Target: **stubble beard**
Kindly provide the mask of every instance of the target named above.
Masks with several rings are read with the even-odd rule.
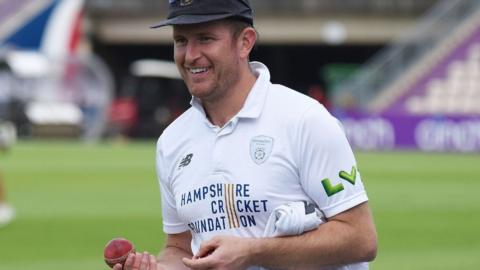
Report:
[[[226,98],[230,93],[233,89],[232,88],[237,85],[240,79],[240,75],[238,71],[235,67],[233,64],[231,68],[222,74],[219,75],[219,79],[213,84],[209,90],[205,91],[199,95],[195,95],[190,91],[192,95],[198,98],[205,103],[215,104],[220,102]]]

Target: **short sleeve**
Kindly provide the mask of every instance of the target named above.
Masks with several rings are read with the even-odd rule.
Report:
[[[169,182],[168,171],[168,167],[165,162],[163,154],[160,139],[157,144],[156,161],[156,167],[157,175],[159,183],[161,196],[161,202],[163,225],[163,229],[165,233],[170,234],[175,234],[183,232],[188,230],[188,227],[182,220],[178,215],[176,207],[175,197],[171,189]]]
[[[321,105],[317,103],[307,110],[298,124],[297,134],[298,138],[297,143],[299,143],[297,157],[299,164],[299,173],[302,186],[310,198],[315,202],[328,218],[336,215],[368,200],[354,155],[339,121],[335,118]]]

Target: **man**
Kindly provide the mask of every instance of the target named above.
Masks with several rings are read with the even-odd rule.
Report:
[[[5,186],[0,167],[0,227],[5,226],[13,220],[15,216],[15,211],[13,207],[7,202],[5,191]],[[15,131],[15,127],[9,122],[3,122],[0,114],[0,154],[5,151],[8,151],[9,149],[15,141],[16,135]]]
[[[0,159],[3,152],[7,152],[13,143],[14,143],[16,135],[14,124],[4,120],[9,114],[10,91],[11,77],[9,66],[1,59],[2,55],[2,51],[0,51]],[[11,222],[15,214],[14,208],[7,202],[5,191],[5,186],[0,167],[0,228]]]
[[[376,254],[376,234],[365,191],[351,150],[339,123],[318,102],[284,86],[271,84],[268,68],[259,62],[249,62],[249,55],[257,39],[251,8],[247,0],[171,0],[169,18],[156,26],[173,25],[174,53],[175,62],[192,96],[191,107],[165,130],[157,143],[157,167],[161,190],[164,230],[167,235],[165,248],[157,259],[148,253],[138,253],[128,257],[124,269],[260,269],[368,269],[368,264],[364,262],[373,260]],[[286,203],[300,201],[314,202],[328,220],[316,229],[297,236],[277,237],[262,237],[268,219],[273,209]],[[116,265],[114,269],[120,270],[122,266]]]
[[[12,221],[15,215],[15,213],[14,208],[7,203],[5,195],[3,179],[2,180],[2,176],[0,173],[0,228],[6,225]]]

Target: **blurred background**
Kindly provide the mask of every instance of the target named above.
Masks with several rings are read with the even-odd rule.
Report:
[[[273,83],[281,83],[315,98],[343,121],[351,143],[362,149],[389,149],[400,148],[445,151],[475,152],[480,150],[477,118],[480,114],[480,95],[478,77],[480,73],[480,21],[478,1],[446,1],[424,0],[411,1],[377,0],[335,1],[331,0],[273,1],[252,1],[256,14],[256,24],[261,38],[251,58],[265,63],[271,70]],[[67,137],[94,140],[116,137],[135,138],[156,138],[166,126],[189,106],[189,96],[172,62],[171,29],[152,29],[148,27],[167,15],[168,2],[159,0],[17,1],[2,0],[1,4],[0,59],[2,119],[14,122],[19,138]]]
[[[102,260],[103,245],[111,238],[119,235],[131,238],[141,249],[158,252],[163,243],[159,194],[154,171],[155,141],[165,127],[189,106],[190,97],[174,65],[170,29],[152,29],[148,27],[167,16],[167,0],[0,0],[0,172],[0,269],[88,269],[105,267]],[[354,148],[371,201],[379,233],[379,254],[371,269],[475,269],[480,267],[480,259],[474,253],[480,249],[480,237],[476,230],[480,225],[480,200],[476,194],[480,185],[480,0],[251,0],[260,37],[250,59],[266,63],[272,75],[272,82],[283,84],[318,100],[343,123],[348,138]],[[2,203],[10,208],[2,214]]]

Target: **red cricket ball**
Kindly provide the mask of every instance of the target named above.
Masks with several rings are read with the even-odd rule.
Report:
[[[134,246],[129,240],[122,238],[114,238],[108,242],[104,249],[104,260],[112,269],[115,264],[119,263],[123,265],[127,258],[130,253],[135,252]]]

